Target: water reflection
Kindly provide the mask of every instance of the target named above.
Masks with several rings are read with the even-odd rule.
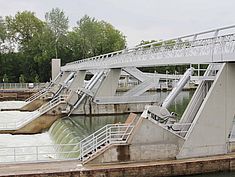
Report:
[[[49,131],[51,137],[55,143],[56,144],[62,144],[77,143],[81,140],[94,132],[107,124],[124,123],[128,115],[114,115],[110,116],[78,116],[66,117],[55,122],[52,126]]]
[[[194,91],[185,91],[183,92],[182,92],[177,96],[175,100],[171,105],[169,108],[170,113],[171,112],[174,112],[178,114],[178,118],[179,118],[183,115],[184,111],[186,108],[194,93]]]
[[[78,116],[66,117],[55,122],[52,126],[49,131],[51,137],[55,143],[55,144],[59,144],[76,143],[94,132],[107,124],[124,123],[128,115],[113,115],[109,116],[105,115],[107,116]],[[177,96],[175,100],[172,104],[169,109],[169,111],[177,113],[179,118],[181,117],[185,109],[193,94],[193,91],[183,91]],[[169,93],[170,92],[158,92],[159,103],[161,103],[166,97]],[[146,94],[156,94],[156,92],[149,92]]]

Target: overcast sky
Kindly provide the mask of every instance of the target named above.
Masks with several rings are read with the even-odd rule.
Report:
[[[35,12],[37,17],[44,19],[44,14],[52,9],[57,7],[64,10],[65,14],[69,17],[71,27],[75,26],[77,21],[86,14],[100,20],[104,20],[110,23],[118,29],[123,32],[127,39],[129,47],[136,45],[142,40],[165,39],[178,36],[179,35],[183,35],[219,27],[233,25],[235,24],[235,0],[0,0],[0,16],[13,15],[18,11],[28,10]]]

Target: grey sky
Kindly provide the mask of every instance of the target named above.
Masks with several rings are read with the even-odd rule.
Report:
[[[28,10],[36,12],[36,15],[43,20],[45,12],[49,11],[53,8],[58,7],[64,10],[67,16],[69,16],[70,22],[70,27],[76,26],[76,21],[86,14],[100,20],[104,20],[110,23],[123,32],[126,37],[127,35],[128,46],[133,46],[137,44],[142,40],[161,39],[165,39],[182,35],[201,31],[213,28],[232,25],[235,24],[235,0],[155,0],[7,0],[0,0],[0,16],[13,15],[18,11]]]

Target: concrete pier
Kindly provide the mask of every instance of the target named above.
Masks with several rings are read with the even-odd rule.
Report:
[[[132,177],[156,177],[171,176],[188,175],[224,171],[231,171],[235,170],[235,153],[231,154],[199,158],[194,158],[179,160],[174,160],[160,161],[137,163],[127,163],[111,164],[99,166],[100,165],[90,166],[83,166],[77,161],[66,161],[41,163],[15,164],[8,164],[0,165],[0,176],[13,176],[18,177],[22,176],[27,177],[34,177],[57,176],[61,176],[68,177],[72,176],[77,177],[117,177],[121,177],[125,176]]]

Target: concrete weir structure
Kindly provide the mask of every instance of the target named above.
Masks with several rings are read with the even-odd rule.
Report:
[[[17,131],[21,133],[27,129],[19,129],[31,124],[44,116],[51,115],[56,116],[87,113],[92,114],[96,113],[92,107],[97,106],[98,113],[102,113],[101,108],[107,105],[128,105],[142,103],[147,103],[141,116],[131,113],[125,123],[108,124],[88,136],[77,143],[42,146],[33,147],[32,153],[28,154],[31,158],[30,162],[35,161],[64,160],[73,160],[80,166],[92,171],[91,166],[107,165],[111,170],[116,167],[109,164],[134,163],[158,162],[158,168],[162,162],[168,163],[165,173],[160,173],[154,176],[164,176],[188,174],[187,167],[192,160],[196,167],[200,166],[194,173],[207,172],[225,162],[228,166],[220,169],[232,169],[234,143],[231,137],[235,112],[235,63],[235,26],[226,27],[167,40],[160,43],[153,43],[82,60],[69,63],[62,67],[59,74],[55,78],[46,88],[29,98],[21,109],[31,111],[34,115],[15,124],[0,122],[0,131]],[[193,79],[196,69],[190,67],[180,78],[178,82],[163,102],[158,104],[148,104],[156,103],[155,96],[140,96],[146,91],[157,84],[165,76],[157,74],[147,74],[140,71],[137,67],[145,67],[169,64],[173,65],[186,64],[207,64],[207,68],[202,76],[196,76],[200,82],[183,115],[177,119],[177,114],[169,112],[169,107],[188,81]],[[140,84],[120,96],[116,94],[117,85],[122,71],[139,80]],[[9,149],[0,148],[0,160],[7,156],[7,162],[20,162],[21,158],[31,147],[14,147]],[[109,176],[111,172],[100,173],[97,169],[96,175]],[[93,74],[89,81],[84,81],[88,72]],[[77,169],[81,177],[84,169]],[[42,121],[50,120],[54,121],[58,118],[46,119]],[[133,111],[134,107],[129,107],[128,111]],[[186,169],[182,174],[179,169]],[[122,176],[120,171],[116,176]],[[172,167],[172,163],[179,168]],[[7,155],[1,152],[9,152]],[[52,158],[45,158],[45,155]],[[88,103],[88,108],[84,107]],[[107,111],[111,108],[107,106]],[[213,163],[217,165],[207,165]],[[41,121],[38,125],[42,125]]]
[[[135,161],[140,162],[140,161],[187,158],[208,156],[213,155],[226,154],[230,152],[230,144],[229,137],[231,133],[235,111],[235,100],[233,96],[235,93],[234,89],[235,81],[233,77],[235,73],[235,64],[222,64],[217,72],[214,83],[206,82],[201,82],[185,112],[178,122],[172,123],[168,118],[166,111],[160,106],[146,106],[146,109],[136,123],[126,144],[112,146],[107,150],[101,153],[95,158],[89,159],[89,163],[94,163],[98,164],[108,162],[120,162],[121,160],[119,152],[121,148],[124,152],[123,156],[124,160]],[[212,71],[204,73],[207,74],[211,74],[216,70]],[[162,114],[164,118],[162,118],[160,114]],[[219,105],[214,103],[221,103]],[[213,67],[208,68],[213,69]]]

